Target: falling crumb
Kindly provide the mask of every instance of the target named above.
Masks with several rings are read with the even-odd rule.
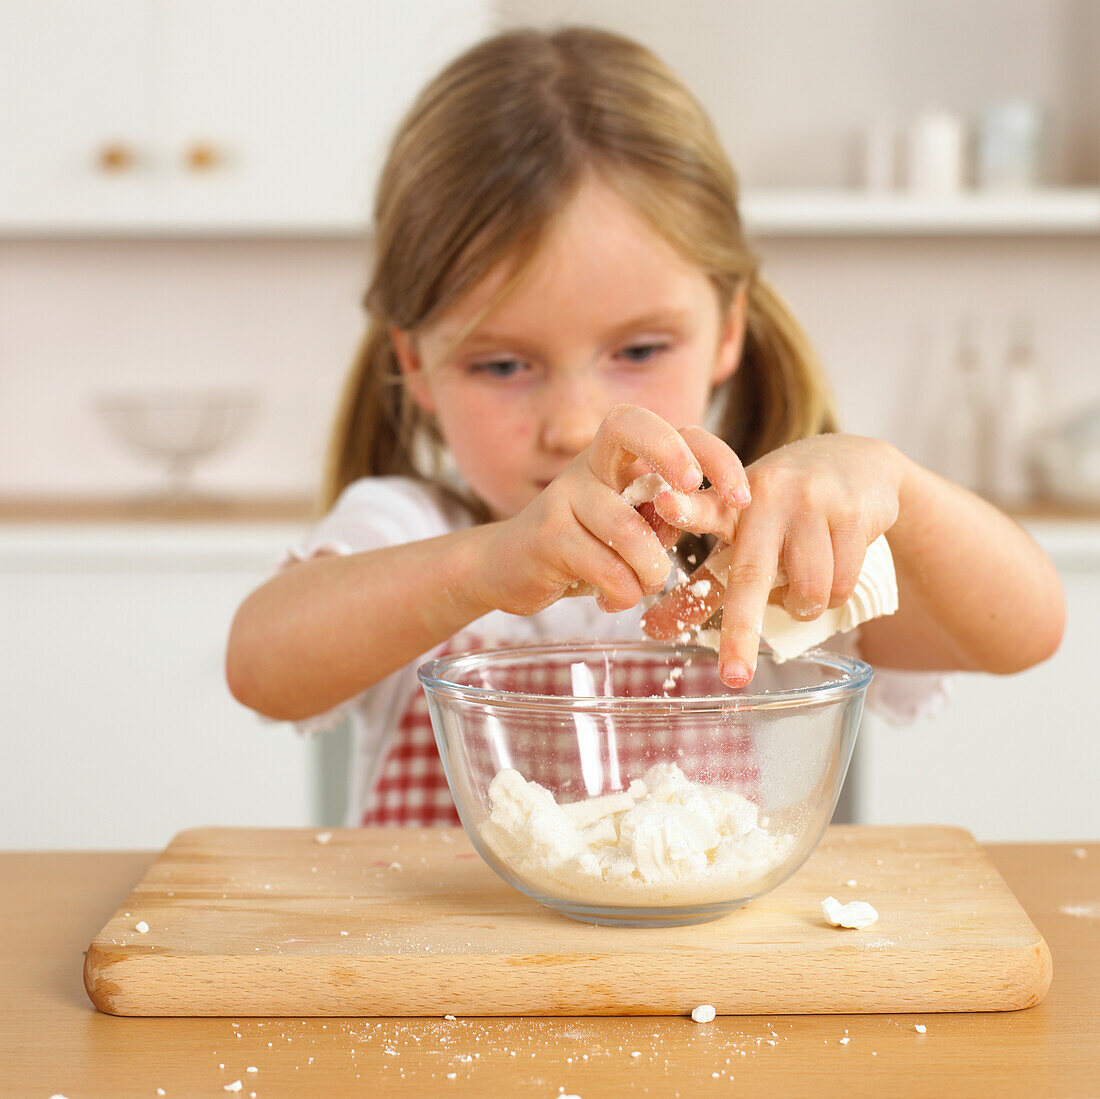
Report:
[[[314,837],[315,842],[319,844],[327,844],[331,841],[333,834],[331,831],[324,831],[316,834]]]
[[[698,1023],[711,1022],[715,1017],[715,1010],[713,1006],[708,1004],[704,1004],[698,1006],[692,1010],[691,1015],[692,1019]]]
[[[146,934],[149,930],[149,926],[146,921],[143,920],[138,922],[135,926],[135,930],[142,934]]]
[[[914,1028],[916,1032],[922,1034],[926,1033],[927,1029],[926,1025],[922,1024],[915,1024]]]
[[[1065,915],[1081,918],[1092,919],[1100,919],[1100,902],[1094,902],[1090,904],[1072,904],[1060,906],[1060,911]]]

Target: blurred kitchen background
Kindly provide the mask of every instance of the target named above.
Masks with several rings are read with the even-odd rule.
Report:
[[[860,822],[944,822],[969,828],[982,840],[1080,838],[1100,834],[1094,635],[1100,612],[1100,2],[1068,0],[699,0],[693,3],[578,0],[0,0],[0,749],[0,847],[161,847],[178,829],[203,824],[340,824],[346,737],[305,740],[287,726],[264,723],[230,699],[221,673],[224,641],[235,605],[309,527],[333,406],[363,324],[371,183],[391,128],[417,88],[450,55],[499,26],[586,22],[625,32],[651,45],[690,83],[713,116],[742,178],[744,220],[773,281],[793,304],[827,363],[847,430],[886,437],[918,459],[996,499],[1020,517],[1056,560],[1069,596],[1064,648],[1047,665],[1011,678],[959,677],[947,711],[903,728],[866,718],[842,811]]]

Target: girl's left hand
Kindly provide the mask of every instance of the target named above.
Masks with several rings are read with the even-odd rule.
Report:
[[[655,502],[660,517],[685,531],[714,535],[723,543],[694,574],[649,609],[642,623],[646,634],[661,640],[673,639],[687,627],[702,625],[720,606],[723,612],[719,660],[720,677],[730,686],[743,687],[754,676],[764,611],[769,601],[781,603],[795,619],[810,620],[848,600],[856,585],[868,546],[897,520],[902,466],[900,454],[886,442],[856,436],[828,434],[797,441],[771,452],[746,468],[752,501],[745,509],[728,509],[715,494],[694,494],[690,513],[665,514]]]

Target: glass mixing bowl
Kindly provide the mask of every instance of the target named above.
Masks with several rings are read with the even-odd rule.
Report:
[[[746,689],[733,690],[720,681],[715,652],[698,646],[643,642],[536,645],[451,654],[419,668],[444,769],[464,827],[479,854],[504,880],[540,903],[584,922],[640,926],[687,924],[716,918],[773,889],[795,872],[817,846],[833,813],[853,749],[872,669],[860,660],[818,650],[779,664],[762,648],[755,677]]]

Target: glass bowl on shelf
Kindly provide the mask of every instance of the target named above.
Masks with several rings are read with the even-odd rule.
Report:
[[[141,390],[104,392],[93,395],[93,405],[98,415],[116,437],[135,452],[162,465],[167,478],[158,498],[165,500],[190,500],[198,495],[193,478],[196,464],[221,452],[238,439],[252,419],[260,403],[258,393],[249,389]]]

